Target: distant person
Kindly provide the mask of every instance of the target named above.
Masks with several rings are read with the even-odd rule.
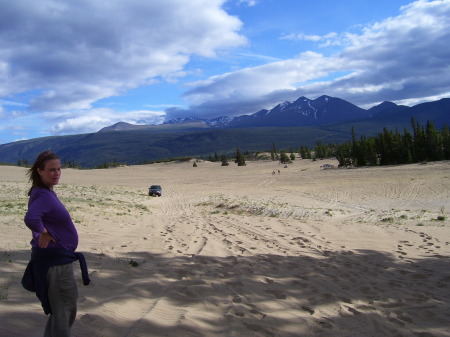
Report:
[[[90,281],[84,256],[80,253],[75,253],[78,243],[78,234],[70,215],[55,193],[53,187],[58,184],[61,174],[61,166],[59,157],[52,151],[48,150],[39,154],[33,165],[28,171],[29,179],[32,185],[28,193],[29,197],[28,210],[24,219],[25,223],[32,232],[31,248],[32,246],[31,259],[26,268],[22,281],[23,288],[35,292],[41,303],[45,314],[49,315],[45,329],[44,337],[69,337],[71,328],[76,317],[78,292],[73,269],[73,262],[79,260],[82,271],[84,285],[88,285]]]

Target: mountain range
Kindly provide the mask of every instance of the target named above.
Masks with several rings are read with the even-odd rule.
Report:
[[[314,100],[311,100],[303,96],[292,102],[284,102],[277,105],[273,108],[269,110],[263,109],[253,114],[234,117],[223,116],[212,119],[200,119],[192,117],[173,119],[166,122],[164,124],[172,124],[203,123],[205,127],[216,128],[268,127],[317,126],[333,123],[369,118],[372,114],[370,110],[365,110],[344,100],[324,95]],[[134,125],[122,122],[120,122],[111,126],[101,129],[100,132],[111,131],[120,131],[141,129],[151,127],[150,125]],[[402,107],[390,102],[378,106],[380,110],[400,108]]]
[[[233,117],[223,116],[212,119],[201,119],[193,117],[177,118],[168,121],[159,126],[167,125],[196,124],[200,127],[213,128],[272,127],[316,126],[360,120],[384,120],[388,122],[407,119],[408,121],[414,116],[416,120],[421,121],[425,118],[433,121],[437,127],[441,127],[448,119],[450,99],[443,99],[439,101],[420,104],[413,107],[409,107],[386,101],[367,110],[341,99],[324,95],[314,100],[311,100],[303,96],[292,102],[283,102],[268,110],[264,109],[252,114]],[[135,130],[155,127],[152,125],[137,125],[121,122],[104,128],[98,132]]]
[[[36,155],[44,149],[51,148],[67,161],[73,161],[84,167],[94,167],[106,162],[116,161],[128,164],[135,164],[169,158],[188,156],[206,156],[212,153],[232,153],[238,146],[241,150],[256,151],[269,150],[274,142],[279,149],[304,146],[313,147],[318,140],[324,143],[345,141],[351,138],[351,129],[355,128],[358,134],[374,135],[382,131],[384,127],[391,129],[409,128],[412,117],[423,125],[430,121],[438,128],[450,123],[450,97],[409,107],[389,102],[385,102],[366,110],[342,99],[324,95],[314,100],[302,96],[293,102],[283,102],[268,110],[261,110],[250,115],[231,117],[224,116],[212,119],[200,119],[193,117],[173,119],[159,125],[136,125],[120,122],[102,129],[96,133],[38,138],[0,145],[0,162],[14,164],[21,160],[33,161]]]

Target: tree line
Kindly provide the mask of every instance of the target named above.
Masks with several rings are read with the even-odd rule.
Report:
[[[270,153],[271,159],[283,163],[290,163],[296,159],[295,152],[300,158],[313,160],[336,157],[340,167],[352,167],[386,165],[395,165],[433,161],[450,160],[450,129],[445,123],[441,130],[436,129],[433,123],[429,120],[424,127],[412,117],[411,122],[411,131],[405,128],[402,133],[397,130],[389,130],[385,127],[382,132],[375,136],[368,137],[363,135],[358,138],[353,127],[351,140],[340,144],[324,144],[320,141],[316,142],[316,146],[311,148],[301,145],[299,149],[277,150],[274,141]],[[245,166],[245,160],[238,148],[235,155],[236,163],[244,161]]]
[[[386,128],[376,136],[369,137],[361,136],[358,140],[352,127],[352,139],[335,147],[335,154],[340,166],[358,166],[393,165],[414,163],[430,161],[450,160],[450,134],[448,126],[444,125],[441,130],[437,130],[432,122],[428,121],[425,126],[420,125],[413,117],[411,120],[411,128],[412,132],[405,128],[401,134],[398,130],[393,131]]]

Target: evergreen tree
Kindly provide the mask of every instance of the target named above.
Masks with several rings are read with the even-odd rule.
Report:
[[[357,141],[355,131],[353,127],[352,128],[352,140],[351,157],[353,158],[355,167],[356,166],[365,166],[366,164],[365,151],[365,147],[366,139],[362,136],[360,140],[361,141]]]
[[[423,128],[423,127],[420,126],[418,122],[416,122],[414,137],[414,142],[415,162],[420,162],[425,161],[427,160],[426,145],[427,143],[426,138],[426,134]]]
[[[336,157],[339,163],[338,166],[341,167],[347,167],[352,165],[351,148],[350,142],[346,142],[342,144],[337,146],[336,153]]]
[[[430,121],[428,121],[426,127],[426,151],[428,155],[428,160],[435,161],[443,160],[442,142],[440,134],[438,132]]]
[[[227,166],[229,165],[227,156],[224,154],[222,155],[221,156],[221,166]]]
[[[413,137],[409,131],[405,128],[404,131],[402,145],[404,149],[404,163],[412,163],[414,160],[414,141]]]
[[[273,141],[271,152],[271,158],[273,161],[278,160],[278,156],[277,151],[275,145],[275,144]]]
[[[306,151],[304,146],[301,146],[300,149],[299,154],[302,159],[306,159]]]
[[[444,125],[441,132],[442,143],[443,159],[446,160],[450,160],[450,131],[448,126],[446,125]]]
[[[308,147],[302,146],[300,147],[300,151],[299,153],[302,159],[311,159],[312,155],[311,156],[311,151]]]
[[[372,138],[367,139],[365,145],[366,154],[365,156],[366,164],[369,165],[373,166],[378,165],[378,157],[377,153],[376,148],[375,138],[371,137]]]
[[[237,163],[239,167],[240,166],[244,166],[246,165],[245,161],[245,157],[241,154],[239,149],[237,148],[236,147],[236,152],[235,163]]]
[[[310,149],[306,147],[306,158],[308,159],[312,159],[312,154]]]
[[[322,143],[321,141],[317,141],[316,144],[315,150],[316,158],[320,158],[321,159],[325,158],[325,148]]]
[[[285,164],[287,163],[291,163],[291,162],[288,155],[287,155],[285,151],[280,151],[280,159],[279,159],[281,163]]]
[[[316,158],[322,159],[332,157],[334,154],[335,156],[335,145],[331,144],[326,145],[321,142],[322,141],[317,141],[316,144],[315,150]]]
[[[393,139],[392,132],[389,131],[385,128],[384,127],[383,132],[383,133],[379,135],[377,144],[379,155],[380,153],[380,165],[388,165],[393,163],[393,148],[392,150],[393,144]]]

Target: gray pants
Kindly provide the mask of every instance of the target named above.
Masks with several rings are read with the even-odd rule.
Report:
[[[49,269],[47,275],[48,293],[48,297],[52,311],[52,314],[50,314],[45,328],[44,337],[69,337],[71,327],[74,323],[77,311],[77,304],[78,292],[73,270],[73,266],[71,262],[70,264],[54,266]]]

